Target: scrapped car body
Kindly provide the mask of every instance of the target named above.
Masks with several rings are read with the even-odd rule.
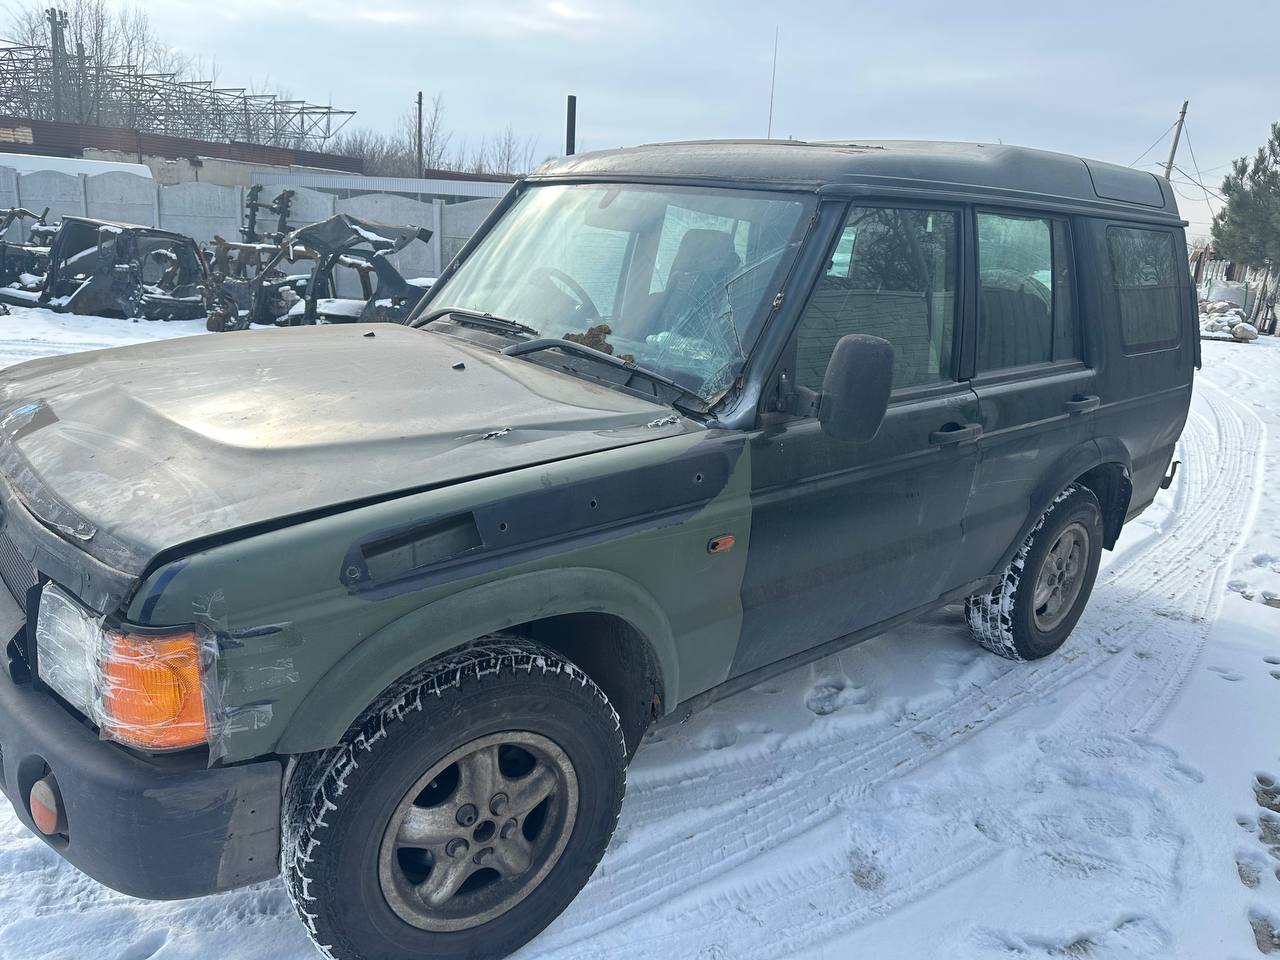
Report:
[[[38,214],[25,208],[15,207],[0,211],[0,286],[20,288],[36,282],[46,272],[52,228],[46,223],[48,207]],[[23,230],[27,220],[31,225]]]
[[[76,217],[64,217],[53,234],[44,263],[45,272],[16,287],[0,287],[0,302],[26,306],[41,306],[58,312],[155,320],[188,320],[206,315],[206,265],[193,240],[181,234],[155,228]]]
[[[67,860],[114,889],[154,899],[197,896],[282,875],[308,932],[333,958],[502,957],[537,935],[575,896],[603,855],[622,804],[626,765],[647,728],[948,603],[962,601],[974,640],[1015,661],[1047,656],[1066,642],[1092,590],[1101,553],[1170,480],[1200,358],[1182,222],[1165,179],[1114,165],[998,144],[710,142],[651,146],[565,158],[518,182],[402,324],[341,324],[151,344],[23,363],[0,378],[0,626],[11,639],[0,694],[3,787],[21,820]]]
[[[220,276],[217,287],[229,291],[241,309],[234,318],[228,310],[210,318],[210,330],[246,329],[251,323],[273,323],[284,326],[363,322],[403,322],[422,295],[423,288],[406,279],[388,258],[416,241],[429,242],[432,231],[416,226],[394,226],[341,214],[301,228],[290,234],[255,275],[240,285]],[[339,297],[338,273],[343,271],[354,273],[361,297]],[[284,265],[302,259],[314,261],[307,277],[286,274]]]

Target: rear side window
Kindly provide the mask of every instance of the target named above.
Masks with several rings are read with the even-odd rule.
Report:
[[[1078,357],[1069,231],[1064,220],[978,212],[977,219],[979,269],[977,370],[990,371]]]
[[[951,354],[956,303],[957,249],[957,217],[952,211],[883,207],[853,207],[849,213],[825,271],[806,306],[796,331],[796,384],[820,392],[828,362],[838,339],[850,334],[868,334],[888,340],[894,346],[894,389],[939,382],[951,378]]]
[[[1129,351],[1175,347],[1180,341],[1180,322],[1183,299],[1178,277],[1178,257],[1174,235],[1148,228],[1108,227],[1107,234],[1113,285],[1116,293],[1123,346]]]

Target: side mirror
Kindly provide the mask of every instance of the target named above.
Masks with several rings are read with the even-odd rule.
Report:
[[[819,405],[819,419],[823,432],[835,440],[862,443],[868,442],[876,436],[886,412],[893,378],[894,356],[893,346],[882,338],[860,334],[843,336],[835,346],[824,377],[822,394]]]

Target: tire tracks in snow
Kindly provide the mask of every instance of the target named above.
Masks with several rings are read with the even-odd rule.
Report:
[[[1206,640],[1232,561],[1252,521],[1266,432],[1256,414],[1202,377],[1179,451],[1183,464],[1171,523],[1115,560],[1101,575],[1093,599],[1070,644],[1057,656],[1030,665],[1008,665],[987,682],[973,686],[929,715],[851,738],[832,725],[830,735],[796,734],[761,759],[635,778],[623,816],[624,843],[615,846],[567,915],[534,943],[540,957],[622,956],[650,952],[675,931],[711,945],[729,944],[731,957],[783,956],[826,941],[916,900],[997,856],[1005,847],[979,836],[922,834],[893,842],[918,847],[923,855],[898,857],[909,865],[865,889],[853,889],[840,823],[850,809],[865,806],[908,773],[944,755],[989,727],[1051,697],[1070,697],[1072,685],[1083,675],[1104,669],[1109,676],[1071,707],[1064,736],[1143,736],[1175,701]],[[740,869],[764,857],[793,866],[771,871]],[[769,935],[768,917],[786,918],[785,942]]]

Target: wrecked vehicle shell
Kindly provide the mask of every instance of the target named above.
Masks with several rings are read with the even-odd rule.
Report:
[[[15,207],[0,212],[0,286],[22,288],[45,274],[48,268],[49,242],[54,229],[49,227],[45,221],[49,211],[47,207],[39,214],[25,208]],[[7,239],[15,224],[20,230],[23,222],[28,220],[32,221],[25,240],[12,241]]]
[[[406,280],[388,258],[417,240],[428,243],[432,235],[430,230],[414,226],[394,226],[357,218],[348,214],[339,214],[328,219],[297,230],[287,240],[285,247],[300,246],[315,252],[318,259],[307,286],[300,311],[294,304],[281,322],[290,325],[301,324],[367,322],[403,322],[422,296],[424,290]],[[361,285],[362,298],[339,297],[334,272],[339,266],[355,270]]]
[[[60,312],[157,320],[187,320],[206,315],[206,265],[193,240],[178,233],[148,227],[77,217],[63,218],[49,248],[46,274],[37,284],[24,289],[0,288],[0,301],[17,305],[40,306]]]
[[[421,280],[407,280],[387,258],[417,240],[428,243],[432,231],[414,226],[392,226],[341,214],[296,230],[279,244],[233,243],[215,237],[214,269],[211,278],[215,306],[211,309],[208,327],[211,331],[243,330],[253,324],[302,325],[360,322],[403,322],[426,290]],[[360,286],[361,297],[340,297],[335,272],[340,269],[354,271]],[[308,275],[289,274],[285,265],[304,260],[314,261]]]
[[[248,329],[253,324],[273,324],[301,301],[309,281],[309,274],[290,274],[285,271],[283,264],[317,259],[317,253],[301,246],[258,242],[232,242],[215,235],[209,280],[210,306],[207,329],[214,332]]]

